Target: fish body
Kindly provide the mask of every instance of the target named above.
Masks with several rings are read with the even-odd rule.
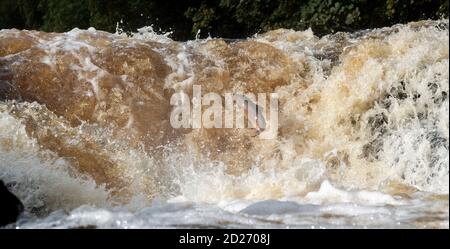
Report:
[[[245,113],[248,119],[251,123],[253,127],[257,132],[258,134],[262,132],[266,129],[266,120],[264,116],[264,108],[256,103],[245,95],[241,94],[235,94],[235,99],[240,106],[244,108]]]

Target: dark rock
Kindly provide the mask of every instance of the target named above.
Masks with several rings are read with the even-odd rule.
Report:
[[[10,192],[4,184],[0,179],[0,226],[4,226],[11,223],[15,222],[20,214],[23,212],[24,208],[23,204],[21,202],[15,195]]]

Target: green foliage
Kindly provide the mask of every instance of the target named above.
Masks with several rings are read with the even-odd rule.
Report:
[[[17,4],[16,0],[1,0],[0,3],[0,29],[3,28],[14,27],[19,28],[23,28],[24,26],[24,21],[22,18],[18,18],[16,17],[20,17],[20,10],[18,5]]]
[[[290,0],[136,0],[0,0],[0,28],[38,29],[61,32],[69,30],[75,27],[84,28],[92,26],[98,29],[114,32],[119,21],[122,29],[129,32],[134,31],[138,28],[151,25],[157,30],[166,32],[173,31],[173,38],[181,40],[192,39],[200,29],[203,37],[208,35],[232,38],[243,37],[278,28],[290,28],[300,30],[311,28],[319,35],[339,31],[349,31],[368,28],[373,28],[423,19],[448,17],[448,0]]]
[[[40,0],[16,0],[20,12],[20,16],[23,18],[24,24],[27,28],[32,29],[39,29],[43,24],[43,19],[44,13],[41,11],[39,9]]]
[[[386,0],[386,13],[387,17],[391,20],[397,20],[401,22],[405,22],[412,19],[434,18],[438,18],[443,15],[448,17],[448,7],[449,3],[448,0],[423,0],[417,1],[411,0]]]
[[[198,32],[198,30],[207,30],[211,29],[211,24],[215,19],[216,21],[215,9],[213,8],[208,7],[206,4],[202,3],[198,8],[194,7],[190,7],[186,10],[185,15],[186,17],[191,19],[193,23],[192,29],[191,32],[194,33]]]
[[[89,18],[85,18],[89,16],[89,12],[87,2],[83,0],[76,1],[70,0],[44,0],[46,1],[41,1],[38,7],[44,13],[43,20],[43,24],[41,28],[46,31],[52,31],[61,32],[69,30],[75,27],[82,28],[89,28]]]

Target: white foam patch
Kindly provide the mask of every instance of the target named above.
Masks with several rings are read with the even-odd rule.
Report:
[[[175,178],[173,180],[178,184],[180,191],[180,195],[175,199],[219,204],[226,203],[236,199],[258,200],[276,198],[293,198],[304,195],[314,183],[319,183],[324,176],[325,170],[323,165],[318,161],[309,159],[299,158],[293,161],[291,167],[281,170],[275,168],[271,169],[263,170],[255,166],[247,172],[237,176],[227,174],[225,166],[219,162],[212,162],[201,165],[186,164],[186,156],[181,158],[170,160],[173,165]]]
[[[99,186],[91,179],[85,176],[78,175],[70,169],[70,165],[63,159],[56,156],[49,152],[41,151],[36,141],[28,137],[24,126],[21,122],[5,112],[0,112],[0,177],[23,202],[28,211],[37,211],[40,213],[45,213],[59,209],[70,210],[84,204],[89,204],[101,207],[107,207],[111,205],[108,203],[109,193],[103,186]]]
[[[338,189],[331,185],[329,181],[324,181],[321,185],[319,190],[315,192],[310,192],[305,196],[304,200],[310,203],[321,205],[335,203],[353,203],[363,205],[400,205],[404,202],[393,197],[389,195],[374,191],[347,191]]]

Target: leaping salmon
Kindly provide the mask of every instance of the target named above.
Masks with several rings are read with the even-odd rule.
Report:
[[[253,100],[242,94],[234,94],[235,99],[238,104],[239,105],[244,108],[245,113],[252,126],[256,131],[258,135],[266,129],[266,120],[264,116],[265,111],[264,108],[255,103]]]

